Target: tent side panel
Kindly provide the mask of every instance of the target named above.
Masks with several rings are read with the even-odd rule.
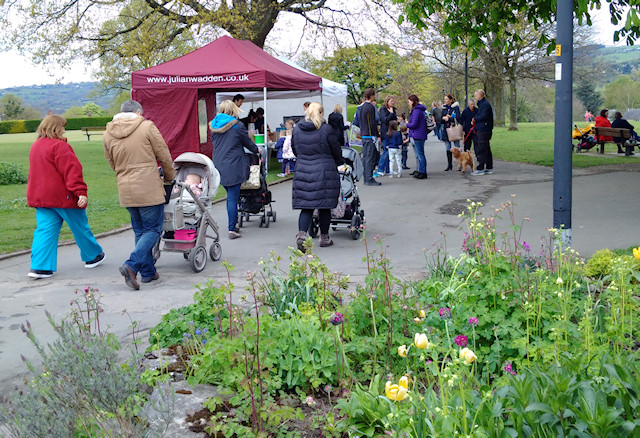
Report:
[[[172,159],[185,152],[200,152],[200,142],[198,116],[198,89],[133,89],[132,91],[133,99],[141,103],[144,111],[144,117],[154,122],[163,136],[171,152]]]

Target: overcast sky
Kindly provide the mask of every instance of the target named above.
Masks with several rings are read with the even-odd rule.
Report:
[[[64,83],[71,82],[76,82],[89,81],[93,80],[91,76],[92,66],[78,63],[68,70],[63,72],[62,71],[53,76],[49,74],[41,67],[33,65],[27,57],[23,57],[16,53],[6,52],[0,52],[0,64],[2,68],[0,71],[0,89],[26,85],[50,84],[55,83],[57,79]],[[597,28],[593,28],[596,35],[596,40],[601,43],[607,45],[613,45],[613,32],[615,28],[610,23],[609,13],[607,8],[603,8],[594,14]],[[279,38],[281,42],[284,37]]]

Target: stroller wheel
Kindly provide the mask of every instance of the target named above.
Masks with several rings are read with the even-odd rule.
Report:
[[[239,227],[243,227],[243,224],[244,218],[243,214],[240,214],[238,218],[238,225]]]
[[[312,238],[316,238],[318,236],[319,230],[319,220],[318,218],[314,216],[311,223],[309,230],[309,234]]]
[[[183,258],[186,260],[190,259],[189,258],[189,253],[183,253]]]
[[[270,223],[270,219],[271,219],[269,215],[266,215],[264,216],[265,228],[269,228]]]
[[[161,239],[158,239],[158,240],[154,246],[152,252],[154,263],[160,258],[161,253],[160,249],[160,245]]]
[[[197,246],[189,252],[189,260],[191,267],[194,272],[201,272],[206,265],[207,259],[207,254],[206,250],[204,246]]]
[[[355,214],[352,219],[351,224],[351,229],[350,233],[353,240],[357,240],[360,238],[361,232],[360,227],[362,223],[361,219],[359,215]]]
[[[265,227],[265,218],[264,216],[260,218],[259,228],[260,227],[261,229],[264,225]]]
[[[210,246],[209,251],[209,255],[212,261],[218,261],[221,257],[222,253],[222,249],[220,244],[217,242],[215,242]]]
[[[272,210],[271,209],[270,215],[271,213],[271,219],[275,224],[276,220],[276,212]]]

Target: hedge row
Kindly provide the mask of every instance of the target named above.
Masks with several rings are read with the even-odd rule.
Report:
[[[37,120],[26,120],[4,121],[0,121],[0,134],[28,133],[36,131],[42,119]],[[83,127],[94,126],[107,126],[105,125],[113,119],[110,117],[92,117],[90,118],[71,118],[67,119],[66,130],[78,130]]]

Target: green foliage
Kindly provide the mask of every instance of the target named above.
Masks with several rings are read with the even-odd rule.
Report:
[[[158,349],[180,344],[187,335],[192,335],[195,330],[206,330],[210,333],[222,332],[223,320],[227,320],[224,326],[228,327],[229,311],[225,297],[228,290],[226,286],[217,287],[213,280],[209,280],[206,285],[196,284],[197,291],[193,297],[194,302],[186,306],[171,309],[168,313],[162,316],[160,323],[150,330],[149,341],[150,345],[148,350]]]
[[[575,87],[575,92],[576,96],[583,104],[587,110],[594,114],[598,114],[604,102],[604,99],[601,94],[597,91],[593,81],[589,80],[581,80]]]
[[[514,0],[492,3],[488,6],[485,2],[470,0],[411,0],[406,3],[396,0],[395,3],[404,4],[404,15],[399,18],[400,24],[406,19],[420,29],[428,27],[430,18],[440,13],[444,17],[441,32],[450,38],[453,46],[468,46],[474,54],[483,49],[485,42],[483,36],[492,34],[497,37],[496,44],[501,45],[510,39],[518,40],[523,38],[514,31],[508,31],[510,25],[515,25],[523,18],[538,30],[545,29],[545,25],[556,20],[556,3],[543,2],[527,3]],[[627,0],[616,2],[607,0],[612,23],[619,26],[614,35],[614,41],[619,41],[622,36],[631,46],[640,34],[640,19],[637,5]],[[574,13],[578,23],[591,25],[591,8],[601,6],[600,1],[581,0],[574,2]],[[554,29],[547,26],[547,33],[540,33],[539,46],[546,46],[550,52],[553,47]]]
[[[0,162],[0,185],[25,184],[27,183],[27,176],[24,171],[22,167],[19,163],[9,162]]]
[[[637,108],[640,104],[640,77],[637,73],[632,75],[621,75],[615,80],[606,85],[603,90],[604,100],[604,105],[624,111],[629,108]]]
[[[605,276],[611,272],[611,266],[614,259],[616,257],[614,253],[608,249],[603,249],[595,252],[593,255],[587,262],[585,266],[584,274],[589,277],[597,278]]]
[[[21,120],[16,120],[12,121],[0,121],[0,134],[10,134],[21,133],[36,132],[37,128],[42,120],[29,120],[25,121]],[[78,130],[83,127],[92,126],[107,126],[105,125],[113,119],[110,117],[77,117],[73,118],[68,118],[66,128],[67,131],[74,130]]]
[[[326,57],[320,60],[313,59],[309,61],[308,67],[316,74],[347,85],[348,87],[349,102],[355,104],[359,103],[366,88],[372,87],[377,91],[383,90],[394,83],[395,70],[400,63],[400,56],[386,44],[370,44],[354,48],[347,47],[336,50],[331,57]]]
[[[70,319],[57,324],[51,315],[47,314],[50,324],[59,337],[46,347],[40,343],[28,321],[22,329],[34,346],[43,365],[36,366],[22,356],[32,374],[32,378],[22,390],[11,395],[7,408],[0,408],[0,422],[7,425],[11,437],[42,436],[68,437],[77,436],[126,437],[130,438],[156,436],[161,432],[157,427],[167,427],[164,423],[149,427],[141,412],[145,399],[138,391],[141,380],[140,356],[134,352],[123,364],[118,361],[120,346],[115,335],[99,331],[100,302],[94,295],[94,290],[85,288],[85,304],[75,301],[85,309]],[[160,391],[160,395],[163,406],[157,408],[169,409],[170,393]],[[90,319],[85,321],[85,311]]]

